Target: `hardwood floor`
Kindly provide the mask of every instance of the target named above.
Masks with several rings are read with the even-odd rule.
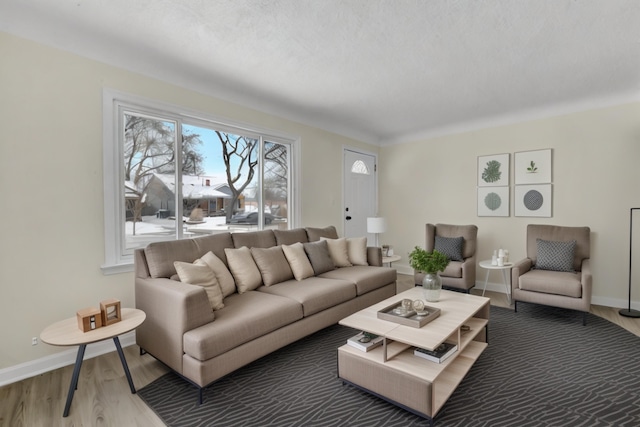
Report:
[[[27,379],[0,388],[0,427],[81,426],[165,426],[162,422],[136,394],[131,394],[123,369],[117,354],[115,351],[83,362],[78,385],[68,417],[63,419],[62,415],[74,366],[69,366]],[[140,356],[138,346],[131,346],[124,349],[125,354],[135,386],[139,389],[166,373],[168,369],[149,355]],[[602,317],[640,336],[640,319],[625,318],[618,314],[618,309],[592,305],[591,312],[595,315]],[[487,291],[485,295],[491,299],[491,305],[509,307],[508,300],[505,294]],[[413,276],[398,275],[398,293],[413,286]],[[475,294],[481,294],[481,291],[471,290]]]

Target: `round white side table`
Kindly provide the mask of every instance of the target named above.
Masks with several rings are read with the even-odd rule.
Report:
[[[391,266],[392,268],[392,263],[400,260],[401,258],[401,256],[397,255],[393,255],[391,256],[383,256],[382,261],[383,265],[388,263],[390,268]]]
[[[479,266],[487,270],[482,296],[484,296],[490,272],[493,270],[498,270],[502,272],[503,281],[505,286],[506,291],[509,304],[511,304],[511,292],[509,284],[508,276],[513,264],[512,262],[503,264],[503,266],[493,265],[491,260],[487,260],[483,261],[480,261]]]

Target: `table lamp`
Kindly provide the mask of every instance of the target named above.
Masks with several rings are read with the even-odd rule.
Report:
[[[367,232],[375,235],[375,247],[379,247],[378,237],[380,233],[384,233],[386,230],[386,220],[381,217],[367,217]]]

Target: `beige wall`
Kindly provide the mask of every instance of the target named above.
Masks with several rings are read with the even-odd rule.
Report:
[[[0,33],[0,109],[0,194],[2,198],[0,213],[0,335],[0,371],[61,351],[45,344],[31,347],[31,338],[52,322],[72,316],[77,310],[109,297],[121,298],[124,306],[134,306],[132,273],[104,276],[99,267],[104,262],[102,171],[102,91],[105,87],[297,135],[302,139],[301,192],[303,225],[318,226],[333,224],[341,228],[342,148],[349,145],[378,153],[377,147],[255,111],[21,39]],[[524,255],[524,232],[527,222],[589,225],[593,231],[594,300],[611,305],[626,304],[628,248],[628,207],[640,205],[640,170],[635,166],[640,153],[640,104],[628,105],[380,148],[380,213],[388,218],[389,230],[380,241],[393,244],[402,261],[393,265],[406,270],[406,256],[412,247],[424,241],[424,222],[476,223],[480,229],[480,258],[487,258],[497,245],[510,249],[514,259]],[[476,156],[544,148],[554,149],[554,216],[547,219],[517,218],[513,216],[506,218],[479,218],[476,214]]]
[[[301,174],[302,224],[312,226],[341,225],[342,147],[346,145],[377,152],[377,147],[245,108],[18,38],[0,32],[0,88],[0,129],[2,141],[0,145],[0,193],[2,197],[0,213],[1,240],[0,251],[0,328],[2,339],[0,347],[0,370],[61,351],[44,343],[31,347],[31,337],[37,336],[48,324],[74,315],[78,309],[98,304],[100,300],[112,297],[120,299],[124,306],[134,306],[133,277],[131,273],[104,276],[99,268],[104,261],[102,151],[102,92],[105,87],[300,136],[302,141]]]
[[[476,224],[479,228],[479,260],[491,258],[492,250],[501,247],[510,250],[511,259],[519,259],[525,256],[526,225],[530,223],[589,226],[592,232],[593,303],[621,307],[627,306],[628,286],[629,208],[640,206],[640,103],[630,104],[430,139],[413,143],[385,147],[380,150],[380,214],[388,218],[389,230],[380,240],[394,245],[397,254],[404,258],[393,266],[409,272],[407,254],[416,245],[424,245],[424,223]],[[553,216],[549,218],[514,217],[513,186],[513,152],[546,149],[553,149]],[[477,217],[477,156],[511,153],[511,217]],[[634,301],[640,301],[640,282],[636,280]],[[500,283],[500,276],[493,272],[489,282]],[[478,269],[478,280],[484,281],[485,271]],[[638,270],[640,270],[640,251],[634,247],[634,254],[638,255]],[[635,219],[640,230],[640,215]]]

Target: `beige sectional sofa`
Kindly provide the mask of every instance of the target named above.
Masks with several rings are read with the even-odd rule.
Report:
[[[147,313],[146,321],[136,330],[136,340],[141,349],[149,353],[198,387],[202,399],[202,388],[235,370],[273,351],[337,322],[345,316],[396,294],[396,269],[383,267],[380,248],[366,247],[366,239],[339,239],[334,227],[215,234],[191,239],[153,243],[135,252],[135,289],[136,307]],[[185,270],[195,269],[208,276],[212,270],[216,280],[205,285],[184,283]],[[189,283],[198,283],[187,277]]]

